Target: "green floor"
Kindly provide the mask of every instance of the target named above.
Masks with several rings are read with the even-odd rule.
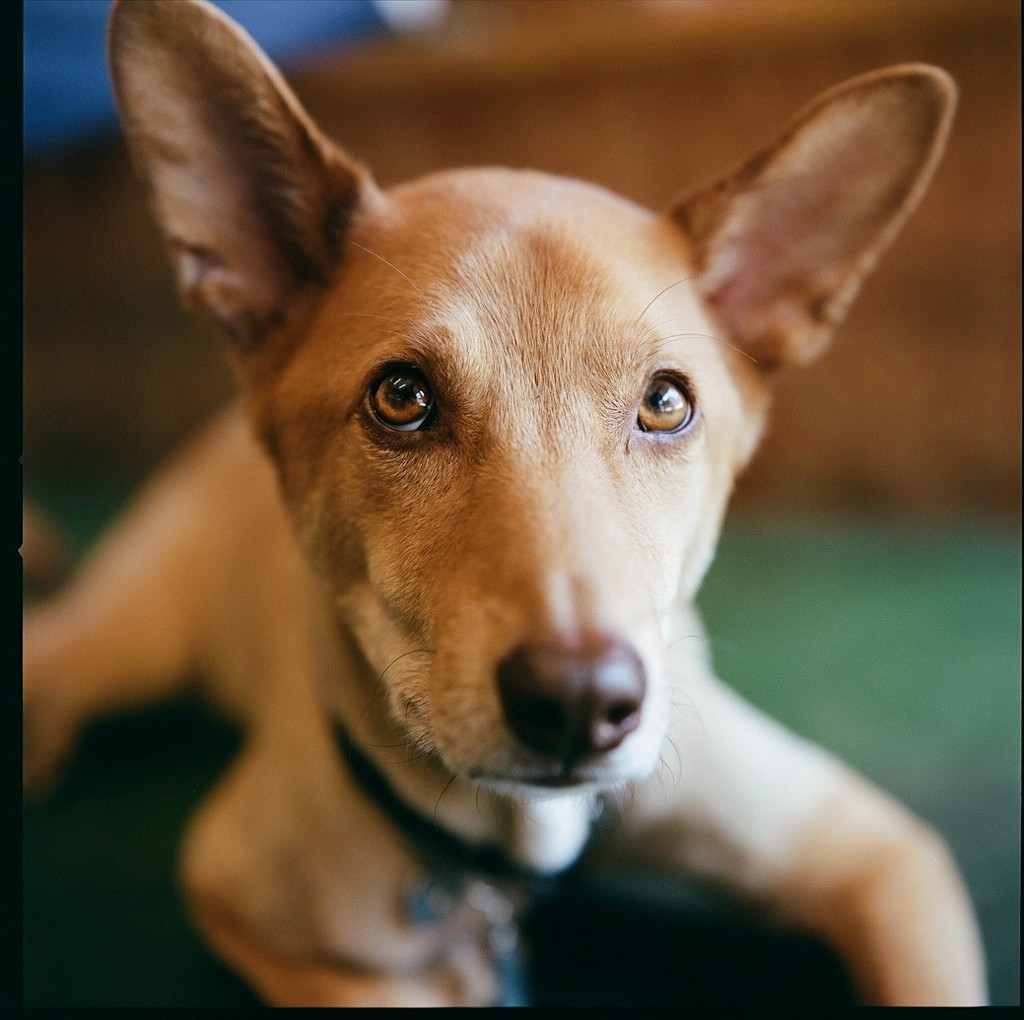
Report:
[[[977,527],[929,531],[808,522],[730,524],[701,596],[719,673],[745,695],[797,731],[830,747],[943,830],[965,873],[983,925],[994,1002],[1019,1003],[1021,543],[1017,534]],[[68,780],[46,801],[28,806],[24,816],[24,1003],[34,1005],[247,1004],[248,994],[201,950],[182,916],[173,876],[175,845],[188,812],[231,755],[236,736],[187,704],[103,723],[91,732]],[[536,943],[536,983],[539,1002],[793,1003],[846,995],[841,976],[814,946],[776,938],[657,898],[630,903],[619,890],[572,889],[531,921]],[[60,519],[74,524],[83,542],[119,500],[100,491],[73,505],[41,490],[35,496]]]
[[[827,746],[937,826],[946,835],[965,874],[981,919],[988,954],[993,1001],[1005,1004],[1019,1003],[1021,776],[1021,548],[1019,534],[968,526],[945,530],[886,529],[791,522],[769,528],[737,525],[728,528],[700,599],[712,637],[718,672],[744,695],[796,731]]]

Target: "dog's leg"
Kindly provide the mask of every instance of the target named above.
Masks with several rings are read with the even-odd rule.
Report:
[[[410,876],[421,873],[421,866],[396,839],[391,824],[345,776],[309,688],[296,688],[289,704],[291,737],[276,729],[252,738],[234,766],[205,799],[183,837],[180,876],[192,917],[211,949],[246,979],[267,1004],[291,1006],[483,1006],[495,1003],[501,990],[489,939],[493,927],[487,913],[456,903],[440,927],[409,920],[405,906]]]
[[[635,855],[641,829],[652,856],[645,861],[664,870],[700,874],[746,895],[783,921],[815,932],[840,952],[864,1001],[893,1005],[981,1004],[986,994],[980,937],[962,881],[942,839],[893,800],[819,749],[792,735],[711,679],[688,688],[689,713],[671,735],[681,761],[672,767],[635,794],[626,813],[626,838],[617,842],[617,856]]]
[[[260,997],[269,1005],[299,1007],[385,1007],[485,1005],[470,989],[457,967],[448,962],[427,972],[408,975],[347,968],[327,960],[292,957],[266,946],[212,899],[192,898],[193,917],[213,949],[239,973],[243,974]]]
[[[25,717],[24,778],[29,789],[49,781],[73,745],[76,733],[89,718],[122,704],[143,703],[169,693],[184,683],[197,664],[203,621],[202,604],[211,589],[210,579],[222,566],[221,532],[233,522],[216,503],[225,499],[225,472],[231,472],[228,431],[239,427],[222,421],[198,440],[146,489],[127,515],[103,537],[65,589],[46,602],[30,607],[25,615],[23,641],[23,685]]]
[[[849,774],[828,802],[817,810],[793,848],[792,875],[775,893],[783,916],[816,932],[841,953],[866,1002],[897,1005],[982,1005],[986,1000],[983,950],[969,898],[949,850],[939,834],[859,777]]]

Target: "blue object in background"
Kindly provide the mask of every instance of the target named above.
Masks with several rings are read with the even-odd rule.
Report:
[[[106,27],[112,0],[23,0],[24,26],[24,116],[23,139],[25,156],[33,156],[116,129],[117,122],[106,62]],[[244,27],[276,63],[285,64],[319,48],[360,39],[385,31],[388,26],[380,7],[371,0],[215,0],[217,6]]]

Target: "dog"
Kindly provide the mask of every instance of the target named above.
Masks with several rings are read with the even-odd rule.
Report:
[[[243,750],[188,825],[180,869],[191,913],[210,946],[271,1005],[483,1005],[501,1002],[517,943],[516,921],[539,883],[571,867],[633,867],[715,883],[777,922],[813,933],[839,953],[865,1003],[981,1004],[987,995],[978,929],[961,879],[942,838],[883,792],[750,707],[715,678],[692,600],[712,558],[733,480],[757,447],[775,378],[821,353],[862,281],[923,194],[946,142],[956,89],[943,70],[913,63],[871,72],[833,88],[804,108],[773,143],[731,173],[653,213],[592,185],[524,170],[474,169],[440,173],[386,190],[314,125],[275,68],[243,31],[203,0],[119,0],[111,14],[109,50],[116,97],[129,146],[165,235],[184,304],[217,323],[237,370],[242,396],[149,485],[59,594],[26,611],[24,636],[25,784],[32,790],[54,778],[88,719],[115,706],[158,698],[202,674],[212,700],[245,724]]]

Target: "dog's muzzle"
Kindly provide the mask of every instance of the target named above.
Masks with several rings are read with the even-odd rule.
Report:
[[[576,648],[526,643],[517,646],[496,667],[501,706],[508,726],[524,746],[567,769],[588,756],[612,751],[639,725],[641,709],[647,685],[644,667],[632,646],[622,641],[607,640]]]

